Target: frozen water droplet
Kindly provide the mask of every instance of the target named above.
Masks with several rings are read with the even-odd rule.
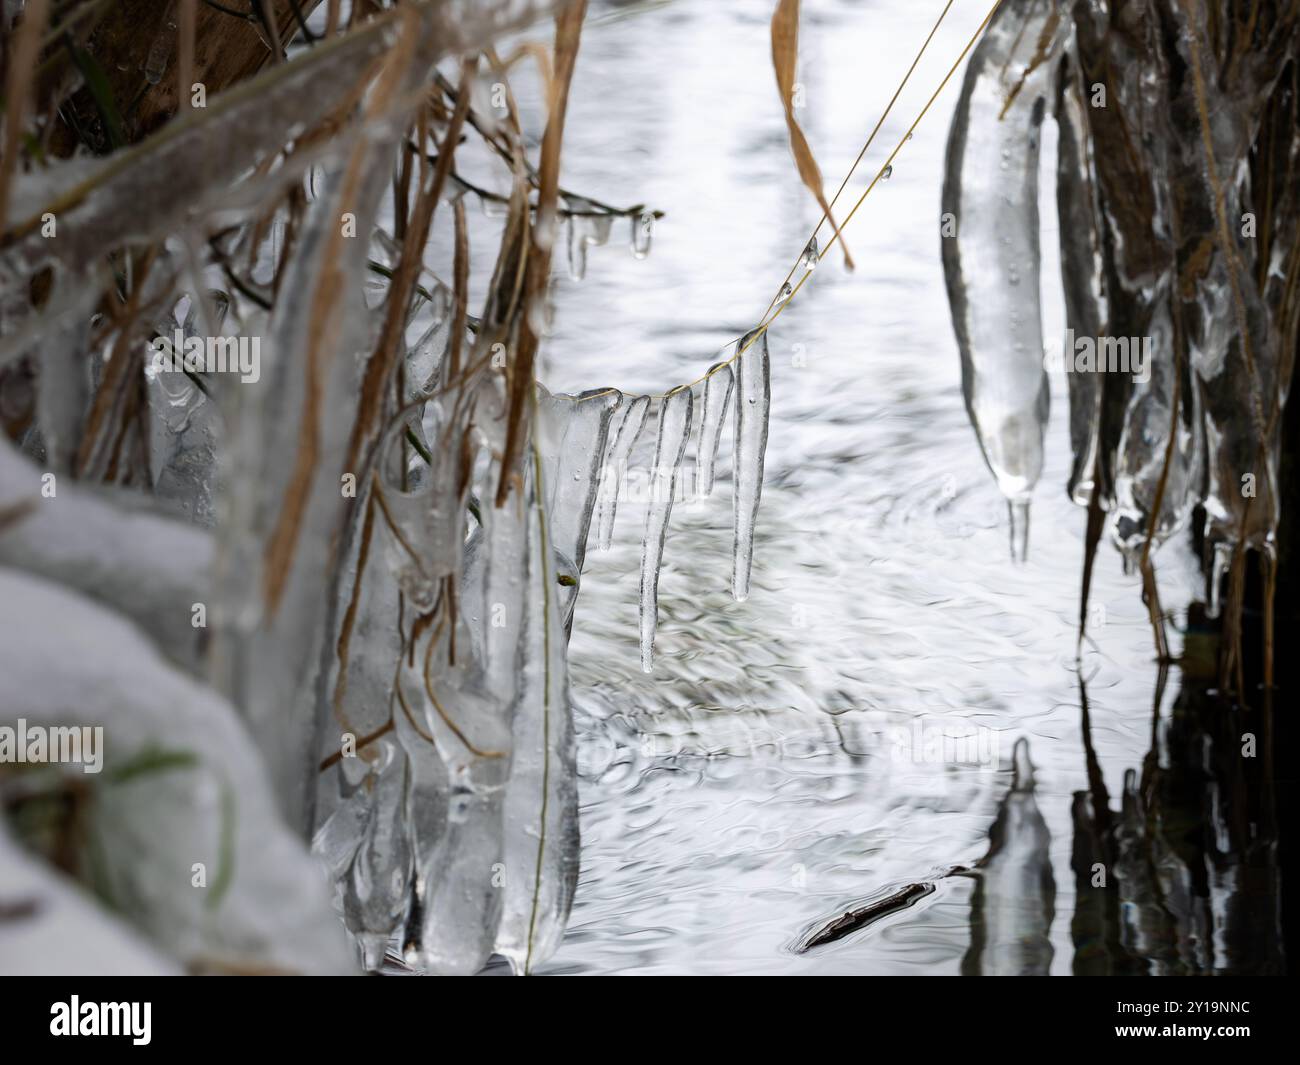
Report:
[[[810,271],[816,268],[819,262],[819,252],[818,243],[815,236],[810,239],[801,256],[800,261],[800,265],[806,270]]]
[[[788,301],[793,295],[793,286],[787,281],[782,287],[779,299],[782,301]]]
[[[886,181],[891,178],[893,170],[892,164],[888,164],[884,169],[881,175],[881,180]]]

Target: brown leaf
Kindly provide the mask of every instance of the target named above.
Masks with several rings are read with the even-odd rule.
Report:
[[[835,232],[844,255],[846,269],[855,269],[853,260],[823,192],[821,173],[803,132],[794,114],[793,90],[797,59],[800,0],[779,0],[771,24],[772,59],[778,87],[782,100],[792,150],[801,180],[813,193]]]

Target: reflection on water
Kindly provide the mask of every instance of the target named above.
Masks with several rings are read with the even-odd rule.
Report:
[[[1003,800],[989,834],[989,851],[979,864],[971,909],[971,942],[961,968],[965,975],[1048,975],[1053,953],[1049,935],[1053,921],[1056,892],[1050,857],[1050,833],[1035,800],[1034,770],[1029,757],[1028,741],[1019,739],[1014,750],[1011,787]]]
[[[771,332],[773,413],[750,599],[730,599],[731,489],[726,432],[714,495],[676,504],[666,542],[654,673],[640,672],[636,599],[644,505],[621,502],[611,550],[590,550],[572,640],[573,697],[580,738],[583,852],[581,878],[566,941],[544,972],[1165,973],[1272,971],[1278,968],[1276,836],[1257,762],[1240,757],[1242,728],[1193,680],[1157,675],[1137,583],[1105,546],[1093,581],[1092,641],[1077,668],[1074,651],[1084,514],[1065,498],[1070,461],[1060,381],[1026,567],[1010,566],[1002,504],[967,425],[938,252],[940,162],[954,95],[942,97],[846,233],[860,269],[848,276],[832,253]],[[666,212],[644,262],[617,245],[592,249],[584,282],[558,281],[554,335],[543,350],[543,377],[554,390],[606,386],[657,392],[697,376],[760,315],[817,218],[789,155],[769,61],[770,0],[679,0],[590,25],[574,79],[563,178],[566,186],[615,202],[643,202]],[[801,72],[808,108],[799,115],[834,188],[935,17],[928,4],[820,0],[805,4]],[[983,14],[958,3],[865,162],[874,174]],[[1159,556],[1165,605],[1182,610],[1198,580],[1190,553],[1171,543]],[[935,732],[980,736],[992,757],[934,757],[907,737]],[[870,918],[808,950],[809,933],[858,910]],[[1060,292],[1045,284],[1046,335],[1060,335]],[[871,909],[905,892],[907,905]]]
[[[1188,676],[1168,718],[1155,718],[1151,747],[1141,769],[1126,771],[1119,811],[1113,811],[1099,775],[1094,773],[1088,790],[1075,794],[1074,873],[1079,900],[1072,925],[1076,973],[1090,975],[1280,974],[1284,970],[1280,942],[1280,885],[1267,736],[1251,731],[1264,723],[1262,711],[1252,720],[1213,697],[1205,681]],[[1084,728],[1088,727],[1085,692]]]

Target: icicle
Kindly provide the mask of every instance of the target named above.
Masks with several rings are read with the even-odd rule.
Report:
[[[577,881],[579,863],[576,752],[569,702],[566,656],[561,624],[549,530],[538,490],[532,494],[527,575],[528,582],[520,687],[516,704],[513,758],[506,798],[503,886],[504,905],[496,940],[496,951],[506,957],[517,975],[530,972],[553,953],[562,938]],[[542,464],[536,456],[531,468],[534,482]]]
[[[403,959],[412,967],[422,967],[427,959],[423,940],[425,928],[424,913],[428,903],[431,883],[442,871],[433,863],[446,834],[449,803],[449,777],[446,766],[428,735],[425,726],[402,696],[394,710],[395,733],[409,760],[409,782],[408,805],[409,828],[415,851],[415,861],[411,884],[412,899],[402,946]]]
[[[339,889],[345,924],[358,945],[364,966],[373,969],[382,964],[384,950],[391,935],[400,929],[409,902],[414,857],[408,810],[409,767],[405,746],[384,737],[359,750],[360,738],[379,732],[400,710],[393,693],[393,679],[402,657],[403,635],[396,621],[402,611],[398,578],[383,545],[391,535],[374,499],[367,493],[358,502],[369,510],[373,540],[363,566],[360,554],[360,534],[347,541],[347,574],[340,582],[340,600],[352,623],[345,650],[334,643],[320,697],[330,715],[323,728],[317,758],[343,755],[334,767],[321,774],[316,807],[317,826],[312,849],[326,861]],[[356,754],[349,752],[348,734]]]
[[[1170,186],[1179,192],[1179,250],[1195,247],[1207,249],[1206,260],[1179,277],[1185,286],[1194,282],[1193,293],[1183,293],[1181,324],[1203,401],[1208,475],[1204,501],[1206,539],[1227,541],[1265,551],[1275,538],[1279,516],[1278,472],[1283,418],[1275,416],[1274,403],[1287,389],[1294,350],[1281,354],[1281,328],[1271,319],[1256,264],[1258,241],[1244,235],[1241,220],[1251,208],[1251,136],[1228,136],[1226,129],[1250,129],[1277,84],[1272,69],[1222,79],[1214,74],[1213,4],[1179,4],[1173,14],[1180,62],[1188,63],[1193,73],[1162,84],[1177,115],[1205,115],[1214,150],[1207,150],[1203,130],[1176,139],[1169,155]]]
[[[697,489],[700,495],[706,497],[711,495],[714,482],[716,457],[727,409],[734,383],[734,372],[730,364],[720,363],[712,367],[704,383],[703,408],[697,458]]]
[[[1142,339],[1147,344],[1143,378],[1134,377],[1115,461],[1115,504],[1111,513],[1112,535],[1120,549],[1137,563],[1149,536],[1156,548],[1187,523],[1198,500],[1204,465],[1201,402],[1186,367],[1177,366],[1169,302],[1174,281],[1172,272],[1162,276],[1159,283],[1153,287],[1156,318],[1150,323],[1151,337]],[[1160,499],[1160,513],[1153,513],[1158,495]],[[1177,421],[1173,421],[1175,395],[1177,399]],[[1171,431],[1173,435],[1173,450],[1169,450]]]
[[[413,650],[414,667],[408,660],[399,679],[398,735],[410,755],[412,770],[411,814],[416,845],[416,895],[409,920],[404,953],[412,963],[437,974],[468,974],[478,971],[490,955],[503,900],[492,875],[502,860],[505,793],[511,753],[511,705],[499,699],[470,652],[473,643],[464,612],[458,611],[452,623],[437,623]],[[448,636],[455,625],[456,656],[453,664]]]
[[[634,257],[638,259],[644,259],[649,255],[652,239],[654,223],[654,215],[649,212],[643,212],[632,220],[632,235],[631,246]]]
[[[570,218],[568,225],[568,247],[569,277],[576,282],[585,279],[587,266],[587,244],[581,233],[581,226],[579,218]]]
[[[601,462],[605,453],[611,419],[622,403],[622,394],[612,389],[589,390],[577,396],[563,395],[552,396],[539,385],[537,445],[541,453],[552,548],[558,564],[570,574],[574,583],[556,587],[561,617],[567,633],[571,627],[573,609],[585,556],[589,529],[601,479]]]
[[[480,525],[465,545],[456,601],[441,600],[440,616],[419,640],[401,672],[402,717],[410,709],[414,722],[398,733],[411,752],[414,781],[411,812],[417,823],[417,889],[406,937],[406,953],[430,973],[471,974],[481,968],[491,953],[504,901],[498,877],[504,852],[506,790],[514,742],[513,725],[518,701],[520,637],[527,623],[522,571],[526,547],[526,513],[516,496],[500,507],[480,507]],[[500,420],[483,424],[482,452],[473,467],[480,496],[487,501],[500,467],[487,456],[503,445],[504,426]],[[490,394],[478,398],[479,410],[502,410],[502,398],[494,378],[485,387]],[[462,501],[456,530],[463,529],[466,511]]]
[[[791,299],[794,292],[793,285],[788,282],[783,284],[778,300],[783,303]]]
[[[571,213],[568,220],[568,243],[569,273],[572,280],[581,281],[586,276],[588,247],[604,245],[608,240],[612,226],[613,216],[598,209],[594,203],[579,197],[569,196],[564,199]]]
[[[659,413],[659,430],[655,456],[651,498],[647,513],[641,560],[640,613],[640,633],[642,670],[647,673],[652,671],[653,649],[657,618],[658,583],[664,545],[677,477],[691,427],[693,398],[689,388],[683,387],[670,392],[662,402]]]
[[[744,601],[749,595],[754,532],[761,495],[770,410],[770,367],[766,332],[748,334],[736,343],[742,352],[735,363],[736,385],[733,460],[734,531],[732,590],[736,601]]]
[[[1050,0],[1007,0],[999,8],[971,58],[949,136],[942,210],[956,220],[956,233],[943,235],[942,252],[955,331],[961,355],[966,406],[985,458],[1016,518],[1027,519],[1032,490],[1041,472],[1049,393],[1044,363],[1039,290],[1038,135],[1065,23]],[[1027,521],[1021,521],[1011,537],[1015,551],[1026,547]]]
[[[392,741],[380,740],[375,745],[377,756],[370,765],[368,778],[362,787],[368,806],[366,827],[361,843],[355,852],[346,877],[343,901],[345,922],[360,945],[362,964],[367,971],[378,971],[382,966],[388,942],[406,915],[412,858],[411,843],[407,821],[407,758]]]
[[[615,418],[609,434],[610,443],[602,471],[599,498],[598,531],[600,549],[610,549],[617,507],[619,488],[631,450],[645,422],[650,404],[649,396],[639,396],[623,404],[620,412]]]
[[[1060,224],[1061,267],[1067,325],[1070,332],[1063,344],[1063,358],[1074,358],[1068,340],[1075,336],[1095,338],[1104,334],[1109,320],[1101,232],[1102,218],[1095,185],[1095,173],[1079,66],[1071,52],[1063,68],[1062,90],[1057,109],[1058,133],[1057,201]],[[1095,488],[1095,471],[1100,443],[1102,387],[1100,374],[1067,372],[1072,466],[1067,486],[1068,495],[1077,505],[1087,506]]]

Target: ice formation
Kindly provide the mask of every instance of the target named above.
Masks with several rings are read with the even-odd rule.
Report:
[[[428,75],[448,42],[471,54],[551,5],[505,0],[466,11],[424,2],[389,13],[289,59],[104,161],[73,160],[15,176],[0,254],[0,370],[29,358],[37,370],[36,415],[17,448],[0,438],[0,556],[6,669],[49,702],[31,704],[31,716],[64,719],[71,705],[114,726],[115,748],[144,757],[153,738],[168,745],[160,770],[113,762],[130,780],[106,791],[103,832],[115,853],[102,872],[142,944],[128,943],[108,921],[85,940],[88,955],[120,940],[131,967],[204,966],[320,972],[383,968],[395,955],[424,972],[476,973],[496,952],[520,972],[536,971],[563,937],[580,867],[576,757],[566,658],[590,538],[610,546],[623,475],[654,412],[656,484],[645,516],[640,612],[642,662],[652,665],[659,576],[674,498],[689,460],[710,490],[729,404],[734,402],[735,595],[747,594],[771,393],[765,332],[736,343],[704,384],[654,400],[609,389],[555,395],[496,361],[548,298],[542,290],[510,304],[523,241],[549,248],[548,226],[530,210],[531,164],[516,159],[514,198],[479,196],[506,220],[498,274],[481,318],[470,316],[464,276],[440,278],[408,258],[420,195],[459,213],[472,186],[414,151],[413,129],[435,142],[451,128],[441,110],[415,123]],[[589,255],[626,216],[633,256],[649,254],[657,212],[639,206],[620,211],[562,191],[570,277],[584,277]],[[264,357],[257,380],[156,368],[147,356],[154,339],[259,338]],[[113,284],[142,310],[123,326],[91,317]],[[208,893],[188,889],[191,863],[167,865],[179,853],[207,866]],[[59,197],[58,237],[41,234],[39,220],[51,197]],[[48,269],[49,292],[37,303],[22,296],[32,276]],[[528,418],[506,425],[521,380]],[[507,440],[522,427],[521,461],[506,463]],[[338,117],[346,136],[303,138]],[[423,19],[423,31],[397,35],[398,18]],[[817,265],[815,240],[802,256],[805,270]],[[2,389],[31,387],[6,371]],[[411,184],[398,222],[403,174]]]
[[[671,513],[679,468],[682,463],[691,429],[693,398],[689,388],[681,388],[668,394],[661,403],[650,500],[648,505],[642,546],[639,615],[640,648],[642,669],[648,673],[652,670],[658,606],[658,585],[668,524]]]
[[[735,363],[735,400],[733,460],[734,536],[732,589],[735,600],[744,601],[749,595],[752,566],[754,534],[762,488],[764,463],[769,424],[771,389],[767,333],[765,329],[747,334],[734,345],[738,356]]]
[[[1102,5],[1077,5],[1065,12],[1046,0],[1009,0],[1000,6],[969,64],[948,143],[943,254],[968,410],[989,467],[1011,505],[1013,554],[1024,554],[1029,495],[1041,469],[1048,392],[1040,361],[1037,159],[1040,121],[1053,102],[1058,131],[1057,191],[1067,331],[1062,353],[1070,397],[1071,499],[1106,511],[1112,537],[1128,564],[1143,564],[1148,598],[1155,591],[1148,557],[1204,508],[1211,613],[1216,613],[1224,574],[1243,565],[1241,547],[1257,550],[1271,568],[1278,517],[1279,412],[1289,389],[1297,325],[1282,296],[1294,244],[1296,185],[1284,177],[1300,147],[1290,119],[1294,89],[1278,85],[1296,54],[1293,17],[1272,25],[1240,68],[1224,75],[1222,35],[1204,0],[1171,6],[1139,5],[1117,13]],[[1290,207],[1271,211],[1262,204],[1275,187]],[[1272,230],[1256,232],[1257,212],[1268,209]]]
[[[650,399],[647,395],[632,398],[625,402],[616,416],[605,461],[599,493],[598,530],[600,548],[607,551],[611,545],[621,482],[634,445],[645,423],[650,406]]]
[[[720,363],[712,366],[704,383],[703,408],[701,419],[696,468],[697,472],[697,489],[703,497],[712,493],[714,483],[716,458],[727,411],[734,385],[734,372],[730,364]]]
[[[1051,0],[1007,0],[998,9],[969,62],[949,137],[941,209],[955,224],[942,238],[942,255],[962,366],[963,393],[985,459],[1009,505],[1013,557],[1023,559],[1027,554],[1030,500],[1042,468],[1049,391],[1044,363],[1039,288],[1040,269],[1038,179],[1040,129],[1063,33],[1057,5]]]

